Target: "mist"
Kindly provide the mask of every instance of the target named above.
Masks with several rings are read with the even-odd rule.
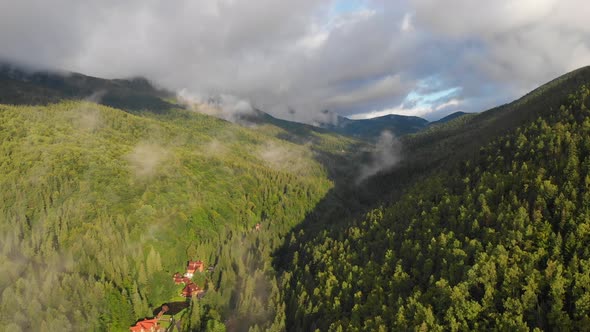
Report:
[[[211,116],[235,123],[244,124],[248,125],[248,121],[244,117],[248,115],[255,115],[255,112],[250,102],[244,99],[241,99],[235,96],[224,94],[207,97],[191,93],[186,89],[182,89],[175,94],[180,104],[192,111]]]
[[[273,169],[280,171],[288,172],[296,174],[302,174],[309,171],[309,166],[307,161],[311,156],[311,152],[302,147],[294,146],[289,146],[285,144],[280,144],[270,141],[258,147],[257,155],[264,163],[264,165]]]
[[[125,157],[129,163],[130,168],[134,175],[139,178],[149,178],[157,174],[158,169],[165,163],[170,156],[167,150],[158,144],[145,142],[141,142],[134,147],[134,149]]]
[[[382,131],[377,141],[374,149],[371,153],[369,164],[365,164],[360,168],[356,183],[358,184],[370,177],[375,175],[380,172],[391,168],[397,164],[401,159],[401,142],[389,131]]]

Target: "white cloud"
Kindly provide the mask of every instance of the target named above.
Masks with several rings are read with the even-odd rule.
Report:
[[[296,109],[295,118],[311,122],[318,112],[328,108],[342,115],[363,114],[398,108],[410,91],[422,89],[418,84],[428,77],[437,77],[438,86],[431,89],[461,87],[460,99],[467,111],[479,111],[495,102],[506,102],[524,92],[567,71],[590,63],[590,26],[587,22],[590,2],[579,0],[503,0],[486,2],[466,0],[410,0],[394,1],[378,0],[362,1],[344,11],[334,11],[335,1],[307,0],[292,2],[269,0],[236,1],[224,0],[179,0],[173,4],[155,1],[133,0],[123,2],[112,0],[90,3],[68,0],[25,0],[16,2],[0,1],[0,57],[42,67],[67,69],[104,77],[119,77],[143,75],[170,89],[179,90],[186,87],[193,95],[233,95],[280,116],[285,116],[288,109]],[[403,111],[422,115],[427,110],[408,107]]]
[[[452,99],[440,104],[433,108],[436,111],[442,110],[442,109],[450,107],[455,107],[460,105],[462,103],[457,99]]]
[[[438,118],[443,117],[451,113],[461,110],[460,107],[463,103],[459,100],[454,98],[438,104],[430,105],[424,105],[409,107],[404,104],[403,103],[395,107],[379,110],[373,110],[369,112],[356,114],[349,117],[352,119],[366,119],[394,114],[400,115],[424,117],[429,120],[435,120]]]
[[[405,32],[412,31],[414,28],[412,22],[412,16],[410,13],[406,13],[403,18],[400,29]]]
[[[408,86],[401,79],[400,75],[396,75],[392,76],[387,76],[381,79],[350,91],[329,98],[326,102],[326,107],[333,109],[337,109],[367,103],[371,101],[377,101],[384,98],[388,98],[394,95],[405,95],[408,91]]]

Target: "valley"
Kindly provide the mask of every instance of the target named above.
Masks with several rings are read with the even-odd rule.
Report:
[[[10,330],[128,331],[134,325],[158,315],[166,303],[175,308],[165,319],[175,318],[171,327],[186,331],[383,331],[392,330],[583,329],[588,320],[588,220],[590,137],[589,93],[590,70],[587,66],[545,84],[519,100],[479,114],[462,114],[392,139],[384,148],[396,157],[364,178],[360,171],[380,160],[380,140],[279,119],[258,110],[234,123],[187,109],[166,93],[137,81],[66,78],[24,79],[13,72],[2,79],[3,86],[19,86],[0,98],[0,235],[0,291],[0,323]],[[193,259],[213,269],[193,274],[199,292],[178,296],[190,281],[175,283],[172,277]],[[116,95],[118,99],[89,99],[88,81],[105,89],[102,96]],[[383,131],[381,119],[375,133]]]

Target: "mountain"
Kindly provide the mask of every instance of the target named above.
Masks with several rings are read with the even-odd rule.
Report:
[[[77,73],[50,71],[32,71],[10,64],[0,63],[0,103],[11,104],[45,105],[67,99],[88,100],[98,102],[104,105],[121,108],[134,112],[146,110],[154,112],[160,112],[168,108],[176,106],[166,100],[175,97],[171,92],[154,88],[152,84],[144,78],[118,79],[111,80],[98,78]]]
[[[0,63],[0,103],[13,104],[45,105],[66,99],[87,100],[135,113],[143,111],[161,113],[170,108],[178,108],[182,107],[172,92],[156,88],[146,79],[141,77],[109,80],[76,73],[52,71],[30,71],[14,65]],[[253,111],[235,115],[235,120],[243,124],[269,124],[281,127],[290,133],[292,140],[302,141],[307,140],[311,132],[324,133],[328,131],[358,139],[376,141],[383,131],[389,131],[397,137],[417,132],[432,124],[448,121],[464,112],[458,112],[431,123],[424,119],[412,116],[390,115],[362,120],[352,120],[334,114],[335,123],[319,123],[318,127],[276,118],[260,110]],[[218,98],[210,98],[211,107],[220,107]]]
[[[585,245],[590,227],[587,205],[590,200],[590,89],[590,66],[565,75],[542,86],[516,101],[476,115],[463,116],[403,138],[405,158],[394,168],[371,179],[370,190],[379,202],[366,205],[363,213],[356,211],[347,215],[329,210],[308,221],[309,226],[296,230],[298,236],[278,252],[282,257],[278,263],[288,278],[286,290],[287,324],[293,330],[486,330],[584,330],[590,318],[588,309],[590,252]],[[322,230],[313,227],[320,219],[327,227]]]
[[[515,101],[478,114],[452,115],[434,125],[418,118],[391,116],[367,120],[338,119],[338,125],[322,128],[278,119],[258,110],[236,114],[230,122],[181,107],[175,97],[142,79],[110,80],[75,74],[18,71],[9,66],[0,75],[0,312],[0,323],[8,330],[103,330],[126,331],[140,319],[156,316],[166,303],[170,310],[160,322],[167,329],[171,318],[185,331],[270,331],[489,330],[584,330],[589,320],[589,252],[590,160],[590,67],[582,68],[555,79]],[[207,268],[191,279],[203,292],[193,298],[179,297],[184,285],[174,284],[173,274],[185,271],[187,260],[202,260]],[[374,141],[385,129],[400,137]]]
[[[469,114],[465,112],[459,111],[452,113],[438,120],[430,122],[429,125],[432,125],[441,123],[445,123],[455,119],[456,118]]]
[[[130,326],[166,303],[186,302],[178,296],[184,286],[174,284],[172,277],[175,272],[184,271],[187,260],[202,260],[211,271],[196,275],[193,281],[207,292],[205,297],[175,314],[185,330],[205,328],[215,330],[237,320],[245,331],[251,326],[279,330],[283,325],[278,280],[270,264],[272,251],[281,243],[285,234],[297,224],[332,187],[333,165],[349,165],[359,142],[297,124],[291,132],[271,123],[288,124],[274,119],[251,128],[180,108],[165,92],[155,89],[145,80],[106,80],[77,74],[27,73],[4,69],[2,76],[0,94],[0,283],[0,323],[8,330],[93,330],[128,331]],[[85,98],[103,90],[102,98]],[[200,309],[199,321],[188,318]],[[306,141],[300,144],[298,134],[306,135]]]
[[[344,135],[367,140],[376,140],[383,131],[389,131],[396,136],[402,136],[408,134],[417,132],[424,128],[428,125],[428,121],[419,117],[398,115],[391,114],[385,116],[368,119],[358,120],[354,120],[339,116],[336,116],[334,123],[324,123],[320,124],[321,127],[335,132]]]

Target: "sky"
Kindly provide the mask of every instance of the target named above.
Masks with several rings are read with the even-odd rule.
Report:
[[[505,0],[487,1],[465,0],[317,0],[280,1],[276,0],[128,0],[77,1],[73,0],[21,0],[0,2],[0,59],[40,69],[59,69],[108,78],[145,76],[159,86],[205,100],[210,96],[229,96],[277,116],[311,123],[322,120],[324,110],[357,119],[393,114],[414,115],[433,120],[456,111],[477,112],[505,103],[566,72],[590,64],[590,25],[586,22],[590,9],[590,0]]]

